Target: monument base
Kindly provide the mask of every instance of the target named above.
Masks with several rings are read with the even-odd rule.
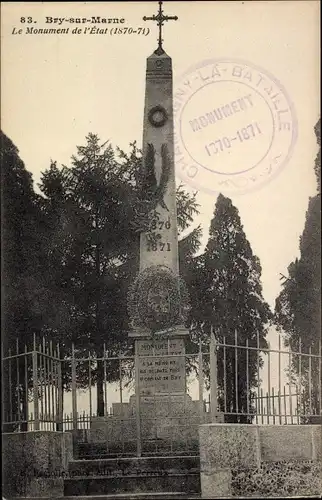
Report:
[[[183,452],[198,449],[198,428],[200,424],[200,406],[199,401],[193,401],[188,394],[173,394],[167,395],[144,396],[140,398],[140,406],[138,414],[136,407],[137,395],[132,395],[128,403],[118,404],[113,404],[113,414],[106,417],[93,417],[88,438],[89,442],[106,442],[108,449],[114,449],[120,441],[124,441],[125,448],[127,448],[126,443],[135,443],[138,435],[137,417],[140,419],[141,440],[142,452]]]
[[[172,452],[198,450],[198,427],[203,420],[204,410],[199,401],[193,401],[187,393],[186,372],[186,365],[187,361],[184,338],[190,333],[182,324],[171,328],[151,334],[151,332],[142,330],[132,332],[129,336],[135,339],[135,395],[131,396],[128,403],[117,404],[113,405],[113,415],[103,418],[96,418],[92,422],[91,429],[97,437],[100,431],[102,439],[110,443],[119,439],[134,442],[140,438],[142,452]]]
[[[145,440],[164,439],[170,441],[183,443],[189,440],[193,440],[198,438],[198,426],[200,422],[200,416],[199,401],[193,401],[189,395],[185,394],[172,394],[168,395],[156,395],[152,397],[144,396],[140,398],[140,413],[141,427]],[[136,397],[134,396],[132,402],[130,399],[130,405],[133,404],[133,412],[136,413]]]

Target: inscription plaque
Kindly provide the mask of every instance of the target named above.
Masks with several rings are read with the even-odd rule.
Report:
[[[141,396],[152,396],[160,394],[185,393],[185,352],[184,339],[176,338],[168,341],[157,340],[154,344],[152,340],[137,340],[137,350],[139,357],[139,392]]]

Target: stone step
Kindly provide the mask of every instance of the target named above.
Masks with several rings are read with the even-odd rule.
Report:
[[[125,494],[84,496],[77,497],[73,496],[45,499],[44,497],[31,498],[29,497],[25,499],[21,497],[11,500],[137,500],[166,500],[169,498],[172,500],[196,500],[202,498],[200,494],[193,494],[189,495],[178,492],[166,492],[164,493],[145,493],[131,494],[129,493]],[[284,497],[288,499],[296,499],[300,500],[305,499],[321,499],[321,495],[309,496],[304,496],[296,496]],[[255,496],[247,497],[243,497],[239,496],[237,500],[254,500]],[[231,500],[232,497],[224,497],[220,496],[218,497],[214,496],[213,499],[227,500]],[[265,500],[276,500],[276,497],[265,496]]]
[[[88,443],[86,442],[79,442],[74,444],[74,454],[75,458],[82,459],[103,458],[116,457],[120,455],[127,456],[136,456],[137,452],[137,443],[132,441],[124,443],[124,447],[122,447],[121,442],[118,446],[108,445],[107,443],[97,442]],[[162,456],[166,454],[184,455],[188,456],[195,455],[199,452],[199,447],[198,442],[182,443],[170,443],[169,441],[157,440],[151,440],[142,443],[142,451],[144,455]]]
[[[170,498],[172,500],[196,500],[201,498],[200,494],[196,494],[188,495],[186,493],[169,491],[170,492],[161,492],[139,493],[114,494],[110,495],[86,496],[77,497],[73,496],[66,496],[54,500],[166,500]]]
[[[184,494],[184,493],[169,491],[171,492],[153,493],[137,493],[115,494],[82,496],[44,497],[12,497],[6,500],[137,500],[165,500],[169,498],[172,500],[196,500],[202,498],[200,494]],[[310,499],[321,499],[321,495],[314,495],[306,496],[300,495],[302,496],[290,496],[284,498],[293,499],[297,499],[301,500],[305,498]],[[248,497],[239,496],[238,500],[254,500],[254,496]],[[223,500],[231,500],[232,497],[218,497],[214,496],[213,498]],[[276,500],[276,497],[265,496],[265,500]]]
[[[135,475],[142,475],[151,474],[156,475],[165,473],[169,474],[180,473],[199,472],[200,468],[200,463],[199,456],[172,456],[166,457],[129,457],[101,459],[73,460],[69,462],[68,469],[70,476],[88,476],[93,475],[97,476],[108,475],[117,475],[122,476],[130,474]]]
[[[109,476],[78,476],[64,479],[64,496],[74,496],[114,494],[149,493],[165,492],[174,491],[189,494],[195,494],[200,493],[200,473],[181,474],[143,475]]]
[[[170,498],[172,500],[196,500],[201,498],[200,494],[194,494],[188,495],[181,492],[176,492],[171,491],[167,492],[136,493],[96,495],[84,496],[43,497],[20,497],[10,499],[12,500],[166,500]]]

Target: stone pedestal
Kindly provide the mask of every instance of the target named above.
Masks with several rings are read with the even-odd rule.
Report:
[[[131,333],[135,340],[135,367],[136,377],[135,394],[131,396],[128,403],[113,404],[113,416],[95,418],[92,422],[89,441],[106,441],[110,449],[121,441],[134,443],[140,441],[143,452],[178,452],[190,450],[198,451],[198,429],[200,422],[200,406],[199,401],[193,401],[187,393],[186,382],[186,363],[184,338],[189,332],[182,328],[176,328],[169,331],[160,333],[152,338],[145,333]]]
[[[130,398],[130,405],[135,413],[140,419],[142,445],[144,450],[145,443],[149,446],[161,444],[170,447],[189,448],[189,442],[198,442],[198,426],[200,410],[198,401],[193,401],[187,393],[186,377],[185,337],[189,331],[179,327],[170,331],[157,334],[153,338],[143,333],[139,334],[132,334],[135,338],[136,364],[136,394]]]

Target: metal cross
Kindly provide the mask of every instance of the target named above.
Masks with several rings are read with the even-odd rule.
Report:
[[[162,25],[163,27],[165,21],[172,20],[178,20],[178,16],[168,16],[163,14],[162,5],[163,1],[159,1],[159,10],[157,15],[153,15],[152,17],[148,17],[144,16],[142,20],[147,21],[148,20],[157,21],[157,25],[159,28],[158,46],[158,50],[159,50],[163,51],[162,44],[163,39],[162,38]]]

